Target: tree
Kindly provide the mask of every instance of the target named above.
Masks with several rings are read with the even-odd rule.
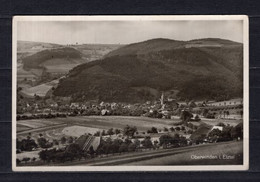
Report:
[[[159,148],[158,143],[159,143],[156,139],[154,142],[154,146],[155,148]]]
[[[115,153],[119,152],[120,145],[124,142],[123,141],[119,139],[115,139],[115,141],[114,139],[111,145],[110,144],[111,148],[110,148],[112,153]]]
[[[22,90],[22,87],[18,87],[17,89],[17,93],[18,92]]]
[[[221,133],[221,138],[220,136],[219,141],[227,141],[232,140],[231,133],[231,131],[232,127],[228,126],[224,127],[223,128],[223,129]]]
[[[103,130],[101,134],[103,136],[107,135],[106,134],[105,130]]]
[[[45,162],[47,159],[47,150],[41,150],[39,153],[39,158]]]
[[[89,151],[90,156],[93,158],[95,153],[93,146],[90,146]]]
[[[36,160],[36,158],[34,157],[30,160],[33,162],[37,161]]]
[[[153,127],[152,126],[151,130],[147,130],[147,133],[158,133],[157,128]]]
[[[119,151],[120,153],[125,152],[129,149],[128,148],[127,144],[123,143],[122,143],[119,148]]]
[[[167,148],[168,147],[168,143],[169,145],[172,141],[172,137],[169,135],[161,135],[159,139],[160,145],[164,147],[162,148]]]
[[[178,141],[181,147],[182,146],[186,146],[187,144],[188,143],[186,138],[182,136],[180,136],[178,140]]]
[[[112,135],[114,134],[113,128],[110,128],[107,132],[107,134],[111,136]]]
[[[115,129],[115,133],[117,136],[120,132],[120,130],[119,129]]]
[[[128,145],[132,143],[132,141],[130,139],[126,138],[124,142],[125,143]]]
[[[73,137],[70,136],[68,139],[68,143],[70,144],[73,143],[74,140]]]
[[[46,148],[46,144],[49,142],[46,140],[47,139],[42,137],[37,139],[38,145],[42,148]]]
[[[18,166],[21,162],[21,160],[20,159],[16,159],[16,163]]]
[[[136,149],[136,145],[134,143],[130,143],[128,146],[128,151],[131,152],[135,151]]]
[[[37,144],[35,142],[35,140],[34,140],[29,137],[26,138],[28,139],[23,139],[21,142],[18,138],[16,142],[17,144],[17,149],[18,153],[20,151],[32,151],[33,148],[37,148]]]
[[[24,161],[26,163],[31,160],[30,159],[29,157],[25,157],[21,160]]]
[[[194,132],[192,130],[188,130],[187,132],[188,134],[192,134]]]
[[[184,110],[184,111],[181,112],[181,114],[180,119],[183,121],[181,122],[187,125],[187,121],[188,123],[193,116],[190,112]]]
[[[184,126],[181,126],[181,130],[183,131],[186,130]]]
[[[208,135],[208,137],[214,137],[215,136],[220,137],[221,135],[221,131],[218,129],[214,129],[211,131],[210,132]]]
[[[204,134],[202,134],[193,139],[193,141],[197,144],[203,143],[203,142],[206,137]]]
[[[231,131],[231,137],[235,139],[240,139],[238,138],[242,139],[243,137],[243,123],[239,123],[239,124],[232,128]]]
[[[53,141],[54,146],[55,145],[59,145],[59,141],[55,139]]]
[[[208,109],[204,109],[202,114],[205,118],[208,113],[210,111]]]
[[[176,130],[172,127],[170,127],[170,131],[172,132]]]
[[[133,137],[134,134],[137,130],[138,129],[134,126],[132,127],[128,125],[124,128],[123,132],[124,134],[124,135],[128,136]]]
[[[226,125],[223,123],[221,122],[216,125],[217,126],[225,127]]]
[[[169,131],[168,128],[164,127],[164,132],[168,132]]]
[[[72,159],[76,157],[79,157],[82,152],[82,151],[79,145],[75,143],[70,144],[67,148],[65,154],[66,152],[66,156],[67,155]]]
[[[66,138],[64,135],[61,139],[61,144],[65,144],[67,139]]]
[[[134,143],[136,146],[136,148],[139,148],[141,143],[140,140],[136,139],[135,138]]]
[[[176,127],[175,129],[176,131],[180,131],[182,129],[180,127]]]
[[[224,119],[226,115],[226,111],[223,111],[224,117]]]
[[[151,139],[151,137],[147,136],[148,137],[144,137],[146,138],[141,142],[144,147],[147,148],[152,148],[153,146]]]
[[[243,116],[243,110],[240,111],[241,119]]]
[[[172,143],[174,147],[175,145],[175,147],[178,146],[179,142],[180,144],[180,138],[181,138],[179,134],[176,133],[172,138],[171,143],[171,145]]]
[[[35,94],[34,95],[35,100],[40,100],[41,99],[39,95]]]
[[[226,111],[227,118],[229,115],[229,111]]]
[[[94,136],[100,136],[100,131],[96,131],[96,133],[94,133]]]

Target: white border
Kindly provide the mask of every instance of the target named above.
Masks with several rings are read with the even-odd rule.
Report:
[[[115,171],[214,171],[224,171],[245,170],[249,170],[249,52],[249,35],[248,16],[244,15],[199,15],[185,16],[187,15],[165,16],[160,15],[158,16],[17,16],[13,17],[13,39],[12,43],[13,47],[12,54],[12,167],[13,171],[93,171],[108,171],[112,172]],[[244,135],[243,146],[243,165],[215,165],[171,166],[43,166],[39,166],[27,167],[23,166],[19,167],[16,166],[16,85],[17,71],[16,73],[17,65],[17,22],[20,21],[137,21],[136,20],[149,21],[156,20],[163,21],[172,20],[172,21],[189,20],[243,20],[243,60],[244,67],[243,74],[244,72],[243,83],[244,87],[243,92],[244,113],[243,118]]]

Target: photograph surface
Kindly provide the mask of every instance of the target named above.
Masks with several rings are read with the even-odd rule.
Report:
[[[13,18],[13,105],[12,156],[13,170],[18,171],[160,171],[195,170],[248,170],[248,62],[248,21],[247,16],[232,16],[18,16]]]

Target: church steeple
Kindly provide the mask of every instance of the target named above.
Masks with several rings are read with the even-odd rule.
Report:
[[[164,92],[162,92],[161,99],[160,100],[162,106],[164,103]]]

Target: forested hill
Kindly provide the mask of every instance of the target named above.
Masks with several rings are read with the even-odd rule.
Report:
[[[171,93],[179,99],[224,99],[242,96],[242,90],[243,46],[241,43],[233,42],[228,40],[208,38],[210,39],[202,39],[187,41],[178,41],[167,39],[154,39],[124,46],[107,54],[103,59],[80,65],[74,68],[65,79],[62,79],[54,94],[60,96],[73,96],[74,100],[89,99],[97,99],[107,101],[134,102],[141,102],[147,100],[153,100],[157,99],[161,92]]]

